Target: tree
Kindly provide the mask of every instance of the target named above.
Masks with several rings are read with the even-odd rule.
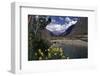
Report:
[[[47,52],[46,54],[45,49],[48,49],[50,46],[49,41],[45,40],[47,39],[42,39],[41,36],[41,30],[45,28],[47,24],[49,24],[51,20],[50,19],[49,17],[47,20],[47,16],[41,16],[43,15],[40,16],[36,15],[38,16],[34,15],[29,15],[28,18],[28,59],[31,60],[36,59],[34,56],[35,52],[39,51],[38,50],[38,49],[42,49],[42,51],[46,56]]]

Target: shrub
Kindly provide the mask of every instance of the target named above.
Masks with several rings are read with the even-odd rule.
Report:
[[[70,57],[66,57],[64,54],[64,52],[62,48],[57,47],[53,47],[51,46],[48,50],[44,50],[48,52],[47,53],[46,55],[41,49],[37,49],[39,50],[35,53],[36,60],[47,60],[52,59],[50,60],[55,59],[65,59]]]

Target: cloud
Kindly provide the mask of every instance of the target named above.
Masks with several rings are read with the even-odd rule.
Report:
[[[72,26],[77,23],[77,20],[74,20],[69,17],[67,17],[63,20],[65,21],[64,24],[59,24],[52,22],[46,26],[47,31],[48,30],[55,35],[60,35],[67,31],[68,27],[69,29],[71,25]],[[52,20],[57,22],[57,20],[52,19]],[[59,21],[59,20],[58,19],[58,21]]]

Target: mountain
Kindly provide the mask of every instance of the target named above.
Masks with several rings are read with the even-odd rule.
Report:
[[[57,19],[51,19],[51,23],[46,26],[46,29],[52,33],[52,34],[56,36],[60,36],[65,35],[62,33],[66,33],[64,34],[67,35],[65,34],[73,29],[68,29],[79,21],[75,18],[71,19],[70,17],[63,17],[65,18],[59,17],[53,17],[55,18]],[[75,19],[76,19],[76,20],[75,21]],[[67,32],[67,30],[68,30],[68,31]]]

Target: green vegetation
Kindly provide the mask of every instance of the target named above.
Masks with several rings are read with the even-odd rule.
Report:
[[[41,38],[41,30],[43,30],[46,26],[46,25],[50,23],[51,20],[49,18],[47,22],[46,17],[47,16],[36,16],[32,15],[34,16],[29,15],[28,18],[28,23],[29,21],[28,26],[28,60],[41,60],[56,59],[64,59],[68,57],[65,57],[63,49],[57,46],[56,48],[50,41],[46,40],[46,37],[45,39]]]
[[[35,52],[35,56],[36,60],[48,60],[52,59],[50,60],[55,59],[64,59],[69,57],[65,57],[64,52],[62,49],[62,48],[51,47],[47,50],[44,51],[47,51],[47,55],[45,55],[45,54],[41,49],[37,49],[39,50]]]

